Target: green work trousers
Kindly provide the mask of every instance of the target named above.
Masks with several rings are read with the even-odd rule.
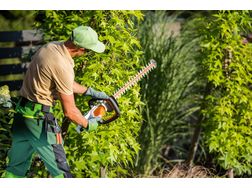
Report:
[[[60,136],[60,140],[62,140],[61,136],[62,135],[54,132],[54,123],[41,115],[40,111],[41,105],[39,104],[27,104],[27,103],[23,106],[17,106],[17,113],[15,114],[14,121],[12,127],[12,145],[10,150],[8,154],[9,162],[6,171],[13,174],[17,176],[25,177],[31,165],[33,153],[36,152],[44,163],[47,169],[50,173],[52,177],[71,177],[70,169],[67,163],[65,152],[63,146],[63,144],[58,142],[58,136]],[[34,117],[35,113],[36,115],[40,114],[40,117]]]

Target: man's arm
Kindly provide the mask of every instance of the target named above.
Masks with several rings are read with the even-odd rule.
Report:
[[[82,94],[86,92],[87,91],[87,87],[81,85],[74,81],[73,86],[73,92],[78,94]]]
[[[62,106],[63,106],[64,115],[69,119],[75,123],[84,127],[85,128],[87,128],[88,124],[88,123],[87,119],[83,116],[77,107],[76,107],[74,99],[74,95],[73,94],[69,95],[64,95],[66,94],[59,93],[60,98]]]

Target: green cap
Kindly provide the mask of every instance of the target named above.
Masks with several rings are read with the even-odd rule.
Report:
[[[91,27],[87,26],[80,26],[76,28],[72,31],[72,40],[74,44],[78,46],[83,48],[92,50],[96,52],[100,53],[104,52],[105,48],[105,45],[101,42],[98,40],[98,36],[97,34]]]

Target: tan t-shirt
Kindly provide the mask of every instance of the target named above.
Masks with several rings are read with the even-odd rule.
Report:
[[[69,95],[73,94],[74,70],[73,71],[74,62],[66,48],[62,42],[51,42],[41,47],[38,51],[33,57],[29,67],[26,73],[20,93],[24,97],[32,101],[46,105],[52,106],[53,101],[58,92],[64,94]]]

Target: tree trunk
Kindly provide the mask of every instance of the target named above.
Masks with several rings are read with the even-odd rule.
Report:
[[[228,178],[234,178],[234,172],[232,168],[228,169],[227,173],[226,173]]]
[[[107,176],[106,172],[106,168],[102,167],[100,169],[100,177],[102,178],[106,178]]]
[[[210,93],[212,88],[210,83],[208,82],[205,87],[204,91],[203,100],[200,108],[200,114],[198,119],[196,123],[196,128],[195,128],[191,143],[191,145],[186,163],[190,168],[193,164],[193,163],[198,146],[199,142],[200,134],[202,129],[201,125],[204,118],[202,113],[201,112],[204,108],[205,109],[206,104],[205,99]]]
[[[186,162],[186,163],[190,168],[193,164],[193,163],[195,156],[198,146],[200,136],[201,130],[201,125],[200,127],[199,123],[195,129],[193,137],[191,142],[191,146],[189,152],[188,158]],[[202,120],[198,121],[201,122],[201,121]],[[202,119],[201,117],[200,119]]]

